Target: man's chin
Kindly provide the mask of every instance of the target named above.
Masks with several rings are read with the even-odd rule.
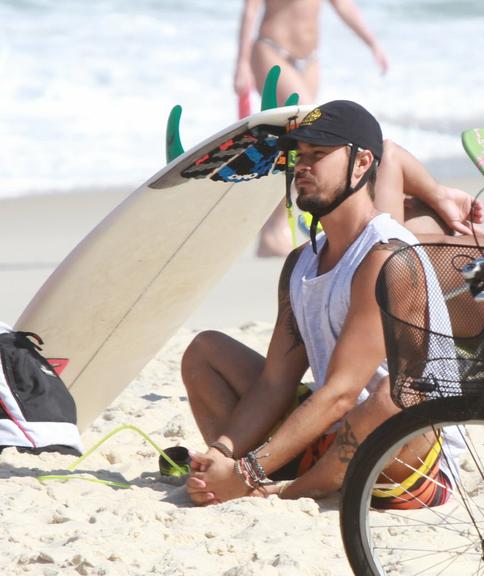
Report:
[[[321,206],[310,200],[312,199],[302,196],[298,196],[296,199],[296,203],[299,209],[306,212],[315,213],[319,212]]]

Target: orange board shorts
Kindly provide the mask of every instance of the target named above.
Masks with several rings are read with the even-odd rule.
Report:
[[[441,439],[437,438],[421,466],[399,484],[386,485],[381,483],[373,492],[371,506],[378,509],[392,509],[409,510],[442,505],[448,501],[452,492],[452,484],[440,467],[442,452]],[[336,438],[337,432],[324,434],[314,442],[299,456],[270,478],[281,479],[289,476],[293,478],[304,474],[326,453]],[[295,407],[303,402],[312,392],[302,383],[298,389]],[[283,472],[280,477],[279,472]]]

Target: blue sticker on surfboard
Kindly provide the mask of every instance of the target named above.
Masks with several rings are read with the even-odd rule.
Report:
[[[209,178],[215,181],[236,182],[240,182],[265,176],[271,173],[280,152],[277,147],[277,137],[269,136],[262,140],[255,143],[248,147],[245,151],[223,166]]]

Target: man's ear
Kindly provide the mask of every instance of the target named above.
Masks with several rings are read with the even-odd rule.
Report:
[[[353,173],[353,176],[359,179],[364,173],[368,171],[373,161],[374,157],[370,150],[359,150],[356,157]]]

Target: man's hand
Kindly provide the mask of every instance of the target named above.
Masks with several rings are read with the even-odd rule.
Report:
[[[215,504],[235,498],[244,496],[249,494],[250,490],[234,471],[234,460],[226,457],[216,450],[211,449],[205,454],[195,452],[190,454],[191,458],[191,474],[186,484],[186,489],[192,501],[198,505],[206,505]]]
[[[190,476],[186,483],[186,490],[192,501],[199,506],[219,503],[214,493],[209,490],[204,482],[194,475],[205,472],[211,464],[211,460],[205,455],[190,451],[189,453],[191,458],[190,466],[191,470]]]

